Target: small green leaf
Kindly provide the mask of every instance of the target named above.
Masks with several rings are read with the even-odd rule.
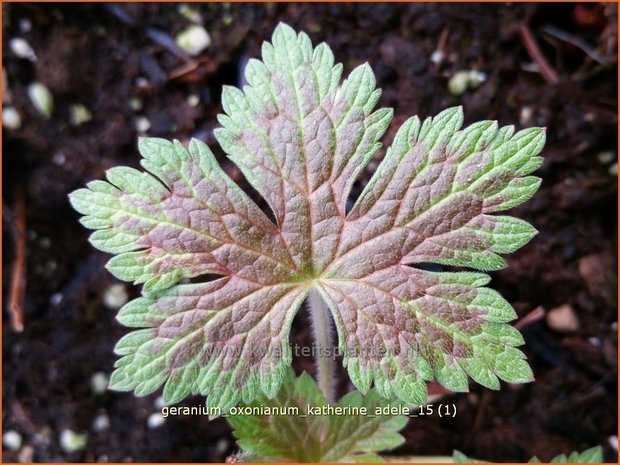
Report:
[[[325,408],[329,405],[311,377],[305,373],[296,379],[292,370],[288,370],[279,393],[275,398],[260,397],[251,403],[242,405],[239,409],[271,409],[277,413],[268,415],[238,414],[229,416],[228,420],[234,429],[234,434],[243,450],[250,453],[253,461],[336,462],[373,462],[382,461],[376,452],[397,447],[405,441],[398,431],[404,427],[408,418],[404,416],[376,415],[376,409],[391,405],[373,390],[364,395],[358,392],[349,393],[330,409],[358,409],[366,409],[367,414],[343,413],[337,414],[338,410],[333,413],[310,412],[308,408]]]
[[[455,449],[453,452],[452,458],[454,463],[475,463],[476,461],[471,459],[467,456],[461,452]]]
[[[586,450],[580,453],[578,452],[572,452],[568,457],[564,454],[559,455],[555,457],[551,460],[551,463],[603,463],[602,446],[597,446]]]

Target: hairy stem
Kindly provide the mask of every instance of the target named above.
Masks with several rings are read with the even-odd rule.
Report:
[[[313,288],[310,290],[308,300],[314,336],[315,346],[315,360],[317,369],[318,385],[321,391],[329,403],[335,402],[335,361],[333,355],[333,343],[331,317],[329,309],[321,296],[317,290]]]

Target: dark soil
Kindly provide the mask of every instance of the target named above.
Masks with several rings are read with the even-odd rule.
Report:
[[[537,380],[527,385],[504,385],[498,393],[473,385],[472,392],[444,398],[458,407],[456,419],[430,417],[411,420],[403,433],[407,440],[393,455],[449,455],[456,448],[475,458],[496,461],[524,461],[535,455],[545,461],[558,454],[602,444],[606,460],[617,461],[612,437],[617,432],[617,164],[617,25],[615,4],[550,4],[546,5],[456,4],[196,4],[213,41],[191,72],[178,71],[186,63],[166,48],[167,41],[189,23],[173,5],[93,5],[5,4],[3,11],[3,65],[9,85],[4,95],[22,116],[22,128],[3,131],[3,306],[7,309],[16,241],[16,202],[21,189],[27,204],[27,289],[24,308],[25,330],[18,334],[11,329],[7,310],[3,314],[3,430],[18,430],[28,447],[16,452],[4,449],[4,462],[27,458],[38,461],[221,461],[237,449],[227,422],[199,417],[174,417],[155,429],[146,427],[157,395],[137,399],[132,393],[93,394],[90,385],[94,372],[112,372],[114,343],[126,332],[102,302],[103,292],[115,281],[103,267],[108,256],[91,248],[66,195],[118,164],[138,166],[135,120],[140,115],[151,120],[149,134],[183,140],[198,136],[217,150],[212,134],[220,108],[221,85],[239,85],[245,60],[259,55],[260,46],[280,20],[308,33],[315,43],[326,40],[347,71],[368,60],[384,92],[380,104],[396,108],[388,139],[407,115],[434,115],[445,107],[463,104],[467,124],[484,118],[524,127],[535,125],[548,127],[544,166],[537,173],[544,181],[536,197],[513,212],[531,223],[541,232],[530,244],[508,258],[508,268],[493,274],[492,286],[513,304],[521,319],[539,306],[548,311],[567,303],[576,313],[580,326],[570,334],[552,330],[543,318],[524,327],[525,349]],[[489,76],[481,86],[458,97],[448,94],[447,81],[457,70],[476,68]],[[42,119],[27,98],[26,86],[36,79],[48,85],[56,105],[51,120]],[[539,72],[525,46],[519,25],[526,24],[559,80],[553,84]],[[59,445],[60,432],[66,429],[89,433],[86,448],[67,455]],[[25,37],[37,55],[36,63],[16,57],[6,44],[11,37]],[[93,114],[92,121],[76,127],[69,123],[69,106],[83,103]],[[291,340],[302,343],[310,339],[302,314],[296,322]],[[105,412],[111,427],[101,432],[92,431],[93,419]],[[224,168],[247,189],[238,170],[217,151]],[[309,358],[295,361],[296,370],[315,371]],[[373,161],[353,191],[355,195],[377,165]],[[575,42],[579,40],[598,54],[593,60]],[[429,59],[439,46],[445,58],[438,64]],[[129,107],[131,98],[140,98],[144,105],[138,112]],[[194,93],[201,101],[195,108],[186,99]],[[202,397],[184,400],[183,405],[200,405]],[[341,390],[350,389],[343,373]],[[139,289],[126,285],[131,298]],[[560,39],[549,26],[566,34]]]

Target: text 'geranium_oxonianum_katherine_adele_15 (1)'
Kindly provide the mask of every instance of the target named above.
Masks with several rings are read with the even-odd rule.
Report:
[[[539,187],[541,179],[528,175],[539,166],[546,133],[541,127],[517,131],[485,120],[464,128],[462,108],[451,108],[423,120],[414,115],[401,125],[374,174],[349,210],[346,203],[354,181],[377,151],[394,112],[387,108],[375,109],[381,94],[369,64],[358,66],[342,81],[342,69],[325,43],[313,48],[308,36],[281,24],[262,48],[262,60],[250,59],[244,72],[248,83],[242,90],[225,86],[222,95],[223,109],[215,135],[222,149],[269,205],[274,218],[268,216],[225,174],[207,145],[193,138],[188,145],[152,137],[141,138],[138,145],[144,172],[123,166],[107,170],[107,181],[96,180],[69,195],[85,227],[95,230],[89,239],[96,248],[115,255],[106,266],[119,279],[143,284],[143,295],[123,306],[117,317],[122,324],[135,329],[120,340],[114,349],[120,357],[111,379],[111,388],[146,396],[162,386],[165,402],[176,403],[192,393],[207,395],[207,404],[226,411],[240,401],[250,402],[260,395],[275,397],[291,363],[289,333],[294,316],[309,293],[323,300],[334,321],[345,366],[354,385],[365,394],[373,384],[381,396],[419,404],[427,399],[426,381],[434,379],[452,391],[467,391],[469,377],[488,388],[497,389],[501,380],[519,383],[533,380],[532,371],[518,347],[524,342],[520,332],[508,324],[517,314],[497,292],[487,287],[488,272],[506,266],[501,254],[511,253],[531,240],[537,231],[524,220],[499,214],[529,199]],[[448,265],[476,271],[431,272],[415,266],[424,262]],[[219,276],[209,282],[183,283],[179,281],[207,274]]]

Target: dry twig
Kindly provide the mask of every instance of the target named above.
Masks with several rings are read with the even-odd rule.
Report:
[[[556,84],[559,82],[559,78],[556,72],[549,63],[542,53],[531,31],[527,25],[524,23],[520,25],[520,29],[524,44],[529,54],[539,67],[541,73],[546,80],[552,84]]]
[[[23,189],[18,189],[15,204],[15,224],[16,234],[14,235],[15,249],[15,255],[12,266],[11,275],[9,307],[11,327],[15,332],[22,332],[24,328],[23,310],[25,297],[26,283],[26,212],[25,195]]]

